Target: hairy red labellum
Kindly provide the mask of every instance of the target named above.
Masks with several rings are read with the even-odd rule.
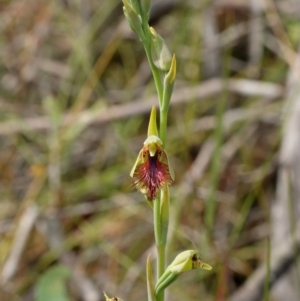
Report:
[[[162,149],[158,149],[155,154],[155,155],[151,157],[148,149],[145,147],[142,153],[143,158],[143,162],[137,165],[133,175],[133,177],[136,188],[143,192],[146,196],[149,201],[155,200],[160,189],[163,189],[166,185],[170,185],[173,181],[170,174],[167,157],[166,153]]]

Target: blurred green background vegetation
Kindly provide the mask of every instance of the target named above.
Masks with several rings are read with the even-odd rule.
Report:
[[[59,0],[55,1],[13,0],[0,2],[0,231],[1,301],[12,300],[62,301],[73,300],[95,301],[104,299],[102,292],[120,297],[125,301],[146,300],[145,264],[148,253],[155,255],[152,213],[143,196],[134,190],[129,173],[146,136],[150,107],[157,102],[154,85],[142,46],[125,21],[120,0]],[[166,147],[176,174],[176,180],[171,190],[172,220],[170,234],[169,261],[181,250],[199,248],[204,260],[213,266],[212,272],[195,271],[186,274],[170,287],[168,300],[225,300],[240,290],[261,263],[267,265],[270,252],[271,208],[276,196],[279,149],[282,141],[282,116],[287,100],[287,80],[295,62],[300,39],[299,6],[295,1],[264,1],[228,0],[221,1],[154,1],[150,23],[166,41],[171,51],[176,53],[178,70],[169,116],[169,127]],[[267,290],[259,300],[270,300]]]

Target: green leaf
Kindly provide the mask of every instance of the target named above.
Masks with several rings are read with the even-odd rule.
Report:
[[[71,300],[68,294],[66,284],[66,280],[71,276],[70,270],[65,266],[61,265],[57,265],[50,268],[43,273],[39,278],[36,285],[35,290],[35,301],[69,301]]]

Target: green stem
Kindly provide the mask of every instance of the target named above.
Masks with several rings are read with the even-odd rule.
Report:
[[[160,132],[160,138],[163,144],[164,147],[165,145],[166,136],[167,122],[167,116],[168,110],[162,109],[160,111],[160,128],[159,126]]]
[[[157,250],[157,281],[163,275],[165,268],[165,243],[164,245],[162,241],[161,220],[161,213],[160,209],[161,205],[161,194],[159,194],[159,197],[155,200],[154,201],[153,207],[154,221],[154,228],[155,238]],[[157,297],[157,301],[164,301],[164,293],[160,293]]]
[[[165,268],[165,251],[166,247],[164,244],[161,244],[157,245],[157,255],[158,253],[157,262],[157,273],[158,279],[163,275]],[[164,290],[157,295],[157,301],[164,301]]]
[[[157,246],[160,244],[161,238],[161,231],[160,214],[160,199],[158,198],[153,201],[153,209],[154,227],[154,231],[156,244]],[[159,258],[159,253],[158,256]],[[157,270],[158,272],[158,269]]]
[[[144,44],[145,51],[148,59],[153,76],[155,83],[156,88],[159,100],[160,107],[162,106],[163,96],[163,86],[160,72],[152,60],[151,51],[151,44],[147,46],[148,45]]]
[[[157,263],[159,277],[161,277],[164,272],[165,268],[165,246],[164,244],[160,244],[159,246],[158,244],[158,255],[159,253],[158,260],[158,265]]]
[[[161,219],[160,204],[160,202],[161,204],[160,197],[158,199],[154,200],[153,208],[154,220],[154,230],[155,238],[157,249],[157,280],[161,277],[164,272],[165,266],[165,245],[162,240],[161,229]]]
[[[165,268],[165,244],[162,243],[161,234],[161,224],[160,219],[161,221],[160,212],[160,197],[155,200],[154,201],[153,207],[154,219],[154,228],[155,238],[157,249],[157,280],[163,275]],[[157,297],[157,301],[164,301],[164,294],[162,291]]]

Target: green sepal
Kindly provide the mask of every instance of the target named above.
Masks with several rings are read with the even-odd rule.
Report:
[[[154,286],[153,277],[151,266],[150,257],[150,253],[147,258],[146,268],[147,278],[147,285],[148,301],[156,301]]]
[[[175,176],[174,171],[170,163],[168,155],[166,151],[164,149],[163,151],[159,157],[158,158],[159,161],[167,165],[169,169],[169,171],[171,178],[174,182],[175,178]]]
[[[130,177],[134,178],[132,177],[134,177],[134,173],[138,165],[139,165],[145,162],[144,158],[143,157],[143,149],[141,150],[140,151],[133,167],[130,173]]]
[[[175,174],[173,169],[170,163],[168,155],[166,151],[165,152],[167,160],[167,164],[169,168],[169,172],[171,177],[174,182],[175,179]]]
[[[173,54],[171,65],[168,73],[166,76],[166,81],[167,79],[168,83],[173,84],[174,81],[176,76],[176,71],[177,67],[176,56],[177,55]]]
[[[152,57],[154,57],[153,61],[156,67],[163,71],[168,72],[169,72],[172,62],[172,56],[164,40],[154,29],[154,28],[150,27],[150,30],[152,39],[151,39],[153,47],[150,48],[154,50],[153,54],[152,52]]]
[[[193,256],[197,254],[198,252],[194,250],[188,250],[186,251],[185,251],[176,256],[176,257],[173,261],[168,268],[169,268],[172,273],[174,273],[178,274],[182,272],[188,271],[193,269],[193,262],[192,260]]]
[[[151,112],[149,122],[148,129],[148,133],[147,137],[151,136],[155,136],[158,137],[157,123],[156,118],[156,110],[155,106],[153,106]]]

